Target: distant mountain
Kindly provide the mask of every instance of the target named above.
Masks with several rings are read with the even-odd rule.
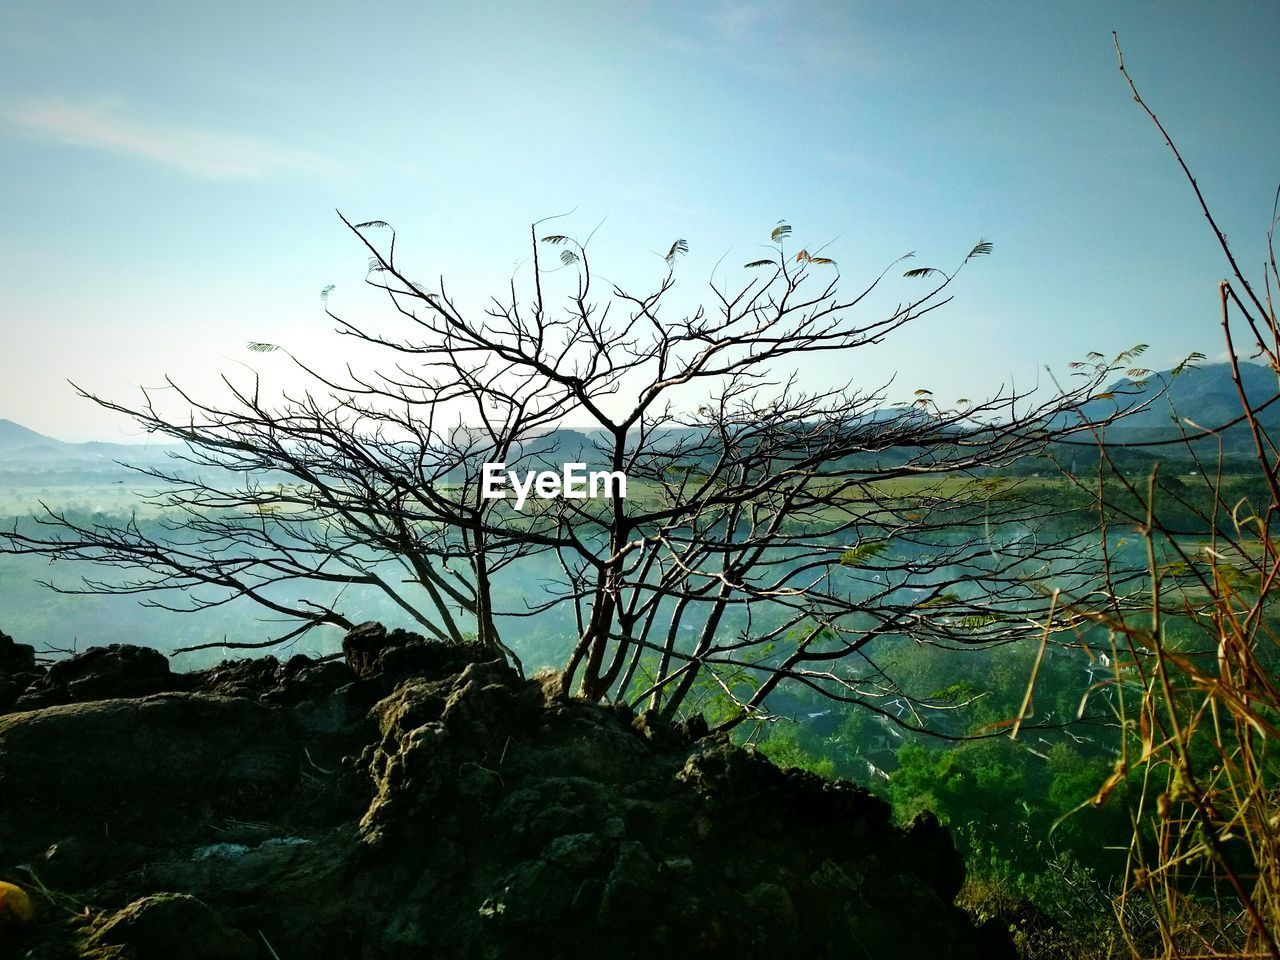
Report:
[[[0,419],[0,452],[52,444],[58,444],[59,442],[14,422],[6,419]]]
[[[80,443],[65,442],[39,433],[8,419],[0,419],[0,468],[27,467],[66,467],[70,468],[109,467],[119,460],[135,462],[152,461],[164,455],[163,448],[153,445],[132,445],[93,441]]]
[[[1171,370],[1154,373],[1143,381],[1124,378],[1106,387],[1105,396],[1083,405],[1078,412],[1085,420],[1097,423],[1122,413],[1128,414],[1106,430],[1106,440],[1115,444],[1177,439],[1183,432],[1195,435],[1199,430],[1220,428],[1242,416],[1242,408],[1230,364],[1220,363],[1185,369],[1175,376]],[[1239,368],[1241,381],[1251,406],[1256,409],[1274,399],[1280,391],[1276,373],[1267,367],[1252,363],[1240,363]],[[1240,422],[1222,433],[1226,452],[1242,452],[1251,448],[1252,440],[1247,424]],[[1258,422],[1269,431],[1280,431],[1280,400],[1257,412]],[[1210,438],[1200,443],[1216,447],[1216,439]]]
[[[1106,441],[1135,462],[1187,455],[1181,444],[1126,447],[1122,445],[1180,439],[1179,420],[1189,434],[1200,428],[1219,428],[1241,416],[1240,402],[1229,364],[1210,364],[1184,370],[1175,376],[1172,371],[1157,372],[1140,381],[1125,377],[1109,385],[1100,397],[1059,418],[1054,425],[1060,428],[1083,420],[1098,423],[1132,410],[1105,430]],[[116,460],[139,465],[163,462],[172,445],[157,444],[135,445],[102,442],[68,443],[39,433],[10,420],[0,418],[0,470],[30,469],[109,470]],[[600,442],[609,440],[601,430],[560,428],[529,440],[513,459],[526,467],[582,461],[591,469],[606,469],[610,464]],[[1256,409],[1280,395],[1275,371],[1257,364],[1241,363],[1240,376],[1251,405]],[[699,430],[678,427],[663,429],[648,438],[651,450],[672,452],[677,446],[694,452],[702,438]],[[1225,453],[1234,454],[1250,453],[1253,443],[1247,424],[1239,423],[1222,432]],[[1280,438],[1280,404],[1279,400],[1258,412],[1258,421],[1275,437]],[[924,412],[886,408],[868,413],[868,423],[900,418],[927,417]],[[891,449],[864,455],[870,462],[916,455],[913,451]],[[1055,453],[1072,463],[1085,456],[1077,443]],[[1199,441],[1198,452],[1205,456],[1217,453],[1216,436]],[[1038,470],[1036,462],[1022,466]]]

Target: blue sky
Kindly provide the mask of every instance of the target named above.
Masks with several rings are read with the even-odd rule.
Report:
[[[976,397],[1010,381],[1026,385],[1093,349],[1109,352],[1150,341],[1149,366],[1168,366],[1192,350],[1219,354],[1215,286],[1223,267],[1186,185],[1116,72],[1110,30],[1119,31],[1131,72],[1178,140],[1244,262],[1259,265],[1280,167],[1280,74],[1273,61],[1280,7],[1271,3],[628,3],[501,4],[269,2],[170,3],[7,0],[0,11],[0,415],[65,439],[129,439],[129,425],[75,398],[67,379],[119,400],[167,375],[200,388],[245,363],[274,376],[283,358],[246,353],[246,340],[276,341],[320,362],[340,359],[318,292],[333,282],[335,305],[376,325],[388,316],[359,294],[366,258],[333,213],[394,222],[406,257],[424,277],[445,276],[466,304],[503,285],[526,255],[529,221],[574,209],[556,229],[584,234],[604,221],[592,244],[599,272],[628,283],[652,276],[660,252],[682,236],[692,249],[680,268],[682,297],[699,297],[722,255],[731,267],[757,257],[772,225],[785,217],[805,246],[829,245],[850,287],[910,249],[920,265],[953,265],[979,237],[994,241],[995,253],[967,270],[954,303],[856,362],[853,372],[876,384],[897,370],[902,391],[929,386],[939,398]]]

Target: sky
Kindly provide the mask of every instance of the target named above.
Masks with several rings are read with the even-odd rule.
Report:
[[[556,232],[590,234],[597,272],[625,284],[651,281],[676,237],[691,247],[678,269],[681,297],[703,298],[712,278],[735,284],[780,219],[792,224],[797,246],[824,246],[849,290],[910,250],[917,266],[953,266],[981,238],[995,251],[965,270],[952,303],[851,362],[810,375],[932,389],[938,402],[1042,382],[1091,350],[1111,354],[1147,341],[1146,367],[1167,368],[1192,351],[1220,354],[1216,285],[1225,267],[1186,182],[1118,74],[1110,31],[1118,30],[1130,71],[1176,139],[1243,262],[1261,266],[1280,168],[1280,75],[1274,59],[1280,4],[1045,3],[671,2],[452,3],[216,2],[4,0],[0,17],[0,416],[65,440],[138,440],[136,426],[78,397],[68,381],[122,403],[167,377],[215,397],[218,375],[254,369],[287,383],[282,355],[248,353],[247,341],[275,342],[322,366],[345,358],[319,295],[331,283],[335,308],[377,329],[396,329],[385,308],[361,294],[367,256],[336,216],[393,223],[403,260],[425,277],[443,276],[469,309],[528,269],[529,223],[567,211]],[[890,298],[919,291],[893,273]]]

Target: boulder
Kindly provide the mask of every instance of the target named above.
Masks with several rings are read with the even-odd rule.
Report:
[[[356,677],[365,679],[386,676],[399,679],[413,674],[438,676],[459,671],[469,663],[491,661],[495,655],[474,643],[447,643],[427,641],[419,635],[400,629],[387,630],[380,622],[366,622],[355,627],[343,637],[342,648],[346,662]]]
[[[175,836],[214,815],[248,814],[287,792],[297,778],[302,752],[291,739],[282,713],[251,701],[198,694],[169,694],[133,700],[108,700],[64,705],[0,716],[0,795],[4,801],[0,822],[0,853],[39,850],[66,835],[149,838],[162,831]]]
[[[113,644],[105,647],[92,647],[69,658],[55,662],[14,704],[14,709],[27,710],[59,704],[141,696],[180,689],[182,682],[171,672],[168,659],[152,648],[121,644]]]
[[[129,956],[138,960],[255,960],[259,955],[254,944],[243,932],[228,927],[212,909],[197,898],[180,894],[162,893],[141,898],[102,920],[88,939],[89,947],[126,947]],[[120,955],[111,951],[101,951],[104,956]]]
[[[13,638],[0,631],[0,676],[17,674],[36,673],[35,649],[30,645],[16,643]]]
[[[34,648],[29,645],[16,643],[13,638],[0,631],[0,714],[9,711],[28,688],[42,678],[43,670],[37,665]]]

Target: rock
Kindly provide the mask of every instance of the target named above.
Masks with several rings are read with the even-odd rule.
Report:
[[[44,672],[37,666],[34,648],[29,645],[16,643],[13,638],[0,631],[0,714],[9,711],[25,691],[44,676]]]
[[[91,946],[118,946],[128,948],[132,957],[142,960],[256,960],[257,952],[254,943],[243,932],[228,927],[212,909],[195,897],[172,893],[163,893],[140,898],[103,921],[88,939]]]
[[[216,666],[192,675],[187,685],[189,689],[226,696],[248,698],[286,705],[313,704],[356,679],[346,663],[332,660],[321,662],[304,655],[296,655],[282,665],[274,656],[224,661]]]
[[[682,721],[676,726],[676,730],[685,741],[691,743],[708,735],[710,731],[705,717],[701,714],[694,714]]]
[[[14,709],[27,710],[59,704],[141,696],[179,689],[180,683],[171,672],[167,658],[150,648],[119,644],[103,647],[92,647],[65,660],[58,661],[15,702]]]
[[[342,649],[348,665],[357,677],[368,677],[377,673],[380,667],[381,653],[388,644],[387,630],[381,623],[370,621],[361,624],[351,629],[342,639]]]
[[[963,860],[955,848],[949,832],[930,810],[917,813],[907,828],[904,846],[908,856],[927,870],[930,883],[948,903],[956,898],[964,883],[966,872]]]
[[[260,658],[231,660],[224,661],[213,667],[196,674],[197,688],[203,692],[231,697],[242,697],[256,699],[277,686],[281,677],[279,660],[272,656],[265,656]]]
[[[467,664],[493,661],[494,654],[473,643],[448,643],[427,641],[419,635],[400,629],[387,630],[381,623],[367,622],[355,627],[343,637],[342,648],[347,664],[357,678],[367,679],[385,675],[398,680],[414,674],[436,676],[461,671]]]
[[[338,958],[436,956],[473,960],[687,957],[728,958],[892,956],[897,960],[969,960],[1002,954],[999,930],[978,931],[952,903],[964,872],[947,830],[929,815],[898,828],[886,803],[852,784],[779,768],[694,722],[675,727],[652,716],[568,698],[546,676],[527,681],[475,645],[435,643],[366,623],[346,635],[343,661],[245,659],[165,681],[187,692],[70,703],[0,717],[0,873],[30,863],[57,899],[91,906],[89,937],[62,922],[31,930],[40,960],[122,957],[267,958],[259,930],[280,957]],[[56,689],[71,695],[73,682],[108,673],[62,666]],[[147,655],[115,655],[112,662],[154,663]]]
[[[0,675],[24,674],[36,672],[35,648],[29,645],[16,643],[13,638],[0,631]]]
[[[764,756],[693,729],[678,731],[656,720],[578,701],[547,700],[538,681],[525,682],[503,667],[479,662],[444,680],[417,679],[404,683],[376,707],[381,742],[365,759],[377,791],[362,822],[362,840],[380,863],[400,863],[401,851],[420,850],[412,868],[423,878],[400,904],[376,953],[469,956],[647,957],[656,952],[679,956],[845,956],[865,942],[903,958],[980,956],[971,925],[951,903],[962,867],[945,829],[927,817],[905,832],[893,825],[889,806],[860,787],[774,767]]]
[[[88,839],[71,834],[63,835],[31,861],[43,883],[54,888],[80,888],[95,879],[122,875],[146,865],[156,854],[156,848],[141,840],[124,837],[112,837],[96,824],[80,824]]]
[[[111,700],[64,705],[0,716],[0,796],[4,796],[0,830],[0,853],[43,849],[64,835],[78,832],[122,838],[164,831],[181,831],[214,815],[247,815],[286,792],[297,778],[301,751],[293,744],[281,713],[251,701],[198,694],[170,694],[135,700]]]
[[[751,889],[745,896],[745,901],[754,916],[760,918],[770,925],[783,929],[793,927],[797,921],[796,908],[789,892],[783,887],[775,883],[764,882]]]
[[[28,686],[28,682],[22,682],[10,676],[0,676],[0,713],[8,712],[16,702],[22,692]]]

